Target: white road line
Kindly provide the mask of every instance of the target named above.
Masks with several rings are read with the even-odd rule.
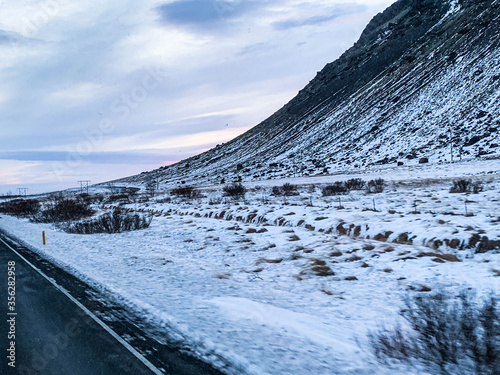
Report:
[[[156,375],[165,375],[150,362],[140,354],[140,353],[124,340],[108,326],[101,320],[77,300],[72,296],[63,288],[56,283],[50,278],[44,274],[41,270],[36,267],[12,247],[1,238],[0,237],[0,241],[14,252],[18,256],[48,281],[56,288],[66,296],[106,331],[129,351]]]

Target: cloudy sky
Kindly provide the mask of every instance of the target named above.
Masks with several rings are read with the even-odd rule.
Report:
[[[393,0],[150,0],[133,1],[19,0],[15,2],[0,2],[0,53],[0,193],[28,185],[33,193],[42,185],[54,188],[76,186],[79,179],[101,182],[138,173],[178,161],[231,139],[259,123],[291,99],[327,63],[332,61],[353,44],[371,18],[391,4]]]

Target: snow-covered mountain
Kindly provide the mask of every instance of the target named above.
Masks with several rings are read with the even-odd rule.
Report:
[[[399,0],[369,23],[357,43],[337,60],[329,64],[290,102],[269,118],[234,140],[174,165],[120,180],[127,183],[142,184],[154,179],[167,186],[182,183],[195,185],[237,181],[255,181],[285,176],[326,174],[348,169],[364,169],[378,164],[415,163],[424,162],[437,163],[464,158],[500,158],[500,0]]]

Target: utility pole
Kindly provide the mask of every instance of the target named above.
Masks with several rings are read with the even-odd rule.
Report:
[[[90,180],[81,180],[77,182],[80,184],[80,189],[82,194],[84,193],[88,194],[89,190],[89,186],[91,182]]]
[[[28,188],[17,188],[18,192],[18,195],[24,197],[26,197],[27,196]]]

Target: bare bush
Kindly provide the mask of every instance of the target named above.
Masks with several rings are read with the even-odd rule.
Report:
[[[198,195],[198,191],[195,190],[194,187],[190,186],[183,186],[171,190],[171,194],[177,196],[187,198],[196,198]]]
[[[352,179],[346,180],[344,184],[347,189],[352,190],[363,190],[365,187],[366,186],[366,182],[360,178],[354,178]]]
[[[40,209],[40,203],[38,200],[30,199],[16,199],[11,201],[3,202],[0,206],[0,212],[6,214],[19,217],[28,217],[34,215],[38,213]]]
[[[43,223],[55,223],[77,221],[91,216],[96,212],[91,208],[89,203],[81,199],[60,198],[55,201],[47,203],[45,208],[32,218],[33,221]]]
[[[367,193],[374,194],[378,194],[383,192],[385,187],[385,182],[383,179],[379,178],[380,179],[370,180],[367,184]]]
[[[341,182],[336,182],[336,183],[332,185],[328,185],[322,188],[322,192],[323,196],[327,196],[344,195],[349,194],[349,189]]]
[[[288,196],[292,196],[299,195],[297,186],[289,183],[286,183],[281,186],[274,186],[272,189],[272,194],[276,196],[282,196],[280,195]]]
[[[244,196],[246,192],[246,188],[240,183],[235,183],[233,184],[224,186],[223,191],[226,196],[234,197],[235,198],[239,198]]]
[[[473,182],[470,180],[461,179],[459,180],[454,180],[453,185],[450,189],[450,193],[472,193],[476,194],[483,191],[483,186],[481,182],[479,181]]]
[[[283,192],[280,186],[273,186],[272,189],[272,195],[276,196],[280,196],[283,195]]]
[[[463,292],[456,299],[441,293],[431,295],[407,297],[405,301],[406,309],[402,310],[401,314],[409,324],[411,331],[406,332],[399,328],[392,330],[383,330],[370,335],[370,341],[377,357],[384,361],[389,358],[404,361],[408,361],[413,358],[422,361],[431,371],[439,369],[442,374],[455,374],[458,369],[467,373],[492,375],[497,374],[500,367],[500,315],[496,299],[492,297],[478,304],[472,293]]]
[[[111,213],[107,213],[92,219],[78,222],[67,225],[64,229],[69,233],[80,234],[87,234],[106,233],[110,234],[145,229],[150,226],[152,219],[152,215],[142,215],[122,212],[121,210],[117,209]]]

